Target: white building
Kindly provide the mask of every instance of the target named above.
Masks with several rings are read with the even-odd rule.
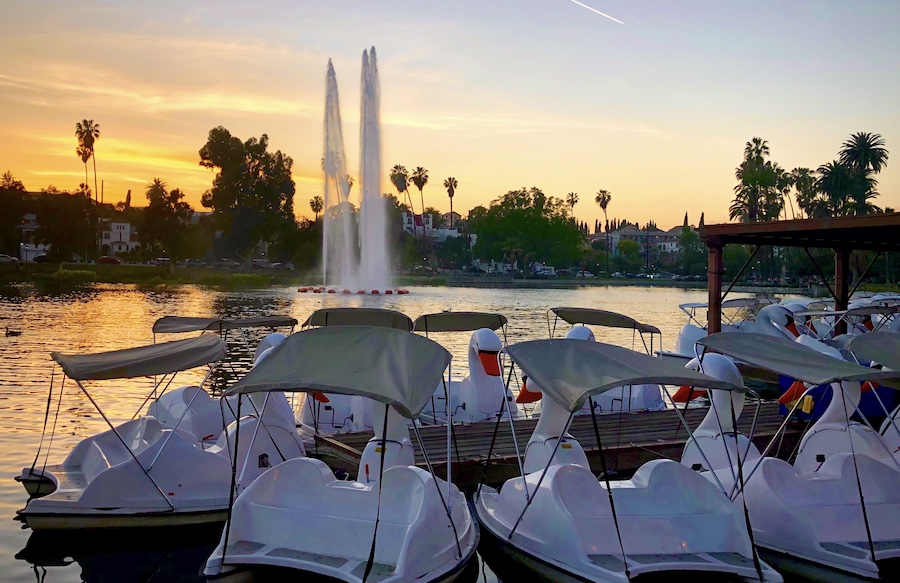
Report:
[[[101,231],[99,246],[100,251],[106,255],[114,255],[133,251],[142,247],[138,240],[136,228],[127,222],[123,222],[101,219],[100,227]]]

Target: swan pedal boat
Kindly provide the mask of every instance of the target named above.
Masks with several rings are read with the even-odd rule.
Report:
[[[729,423],[721,433],[712,436],[713,446],[700,444],[709,453],[702,473],[739,507],[747,508],[755,542],[765,560],[784,572],[829,581],[896,581],[900,573],[900,467],[876,431],[864,424],[849,420],[860,399],[860,383],[876,381],[887,386],[900,387],[900,373],[879,370],[840,360],[796,341],[758,334],[718,333],[699,340],[701,347],[720,354],[701,355],[701,370],[712,376],[731,378],[738,374],[736,367],[703,366],[704,359],[728,360],[722,355],[800,380],[808,386],[830,385],[835,394],[826,412],[803,436],[794,464],[767,455],[778,439],[777,434],[761,454],[744,448],[735,456],[733,427]],[[718,403],[719,415],[728,417],[729,404]],[[695,451],[691,460],[686,449],[684,462],[697,461]],[[730,416],[740,415],[740,406],[730,410]],[[727,447],[732,453],[724,457],[719,453]],[[803,399],[800,394],[793,408]]]
[[[305,454],[288,403],[259,397],[254,405],[256,416],[245,416],[237,423],[233,414],[229,416],[223,400],[218,405],[198,386],[188,386],[163,392],[148,406],[149,415],[140,416],[77,443],[61,465],[25,468],[18,478],[31,498],[19,514],[33,530],[86,529],[171,526],[222,523],[226,519],[232,473],[231,454],[234,450],[237,431],[253,437],[241,443],[238,458],[238,488],[244,488],[269,465]],[[121,379],[148,376],[161,376],[158,386],[170,384],[177,372],[209,364],[206,380],[225,355],[225,341],[211,334],[193,338],[98,354],[78,355],[51,354],[69,378],[73,379],[108,422],[102,410],[84,386],[83,381]],[[263,350],[279,340],[276,333],[259,343]]]
[[[437,343],[406,331],[390,328],[355,326],[331,326],[296,332],[273,349],[269,356],[228,391],[232,396],[275,391],[321,392],[330,395],[347,395],[370,399],[375,433],[363,452],[356,480],[340,480],[319,460],[299,457],[269,469],[235,498],[221,541],[207,561],[203,574],[208,578],[239,578],[275,568],[329,581],[360,582],[451,582],[460,576],[474,557],[480,534],[463,494],[451,483],[449,466],[446,480],[415,466],[408,424],[429,404],[433,390],[450,362],[451,355]]]
[[[527,377],[532,389],[542,392],[543,412],[526,451],[522,476],[509,480],[498,490],[481,485],[474,500],[475,514],[481,526],[485,556],[502,556],[509,559],[532,580],[559,582],[590,581],[625,582],[643,576],[685,576],[712,580],[783,581],[780,575],[756,556],[743,514],[703,476],[673,460],[654,460],[643,465],[630,480],[611,479],[608,475],[594,476],[581,446],[567,432],[575,413],[594,395],[630,384],[666,384],[696,386],[726,391],[737,390],[732,384],[697,373],[682,366],[620,347],[585,340],[553,339],[517,343],[505,349],[510,359]]]

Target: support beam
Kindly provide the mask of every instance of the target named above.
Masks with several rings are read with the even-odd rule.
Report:
[[[850,250],[845,248],[835,248],[835,283],[834,288],[835,306],[835,310],[847,310],[849,302],[849,281],[850,273],[849,264]],[[846,322],[840,319],[835,328],[835,334],[843,334],[847,332]]]
[[[721,331],[722,282],[723,268],[723,245],[708,242],[708,302],[707,325],[707,333],[710,334],[716,333]]]

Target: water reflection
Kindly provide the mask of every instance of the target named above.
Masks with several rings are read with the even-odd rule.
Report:
[[[221,535],[221,525],[214,528],[206,527],[201,529],[156,531],[147,534],[141,531],[118,532],[109,534],[89,533],[32,533],[23,549],[14,557],[31,565],[36,581],[43,583],[54,569],[77,564],[81,570],[81,579],[86,583],[198,583],[204,580],[199,573]]]

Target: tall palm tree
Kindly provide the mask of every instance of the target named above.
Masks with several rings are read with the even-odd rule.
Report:
[[[799,210],[806,215],[806,218],[812,218],[813,214],[812,212],[817,194],[815,187],[815,179],[810,168],[798,167],[789,172],[792,185],[795,190]]]
[[[817,170],[818,177],[816,183],[816,187],[826,198],[830,216],[849,214],[850,206],[850,195],[853,189],[854,175],[848,167],[836,160],[820,166]]]
[[[406,195],[402,200],[411,202],[408,191],[409,177],[407,169],[401,165],[396,165],[391,169],[390,180],[397,190],[399,195]],[[413,229],[415,232],[415,224],[414,219],[415,213],[411,204],[409,207],[410,212],[413,216]]]
[[[100,131],[99,124],[95,124],[93,120],[84,119],[80,122],[77,122],[75,128],[75,134],[80,146],[89,150],[91,159],[93,157],[93,164],[95,187],[95,200],[98,200],[99,192],[97,186],[95,149],[94,145],[100,136]]]
[[[839,153],[840,162],[844,164],[856,174],[879,173],[887,164],[889,152],[884,148],[885,141],[880,134],[874,134],[866,132],[859,132],[850,136],[843,144]]]
[[[578,202],[578,194],[574,192],[569,192],[566,197],[566,202],[570,209],[571,216],[574,220],[574,207]]]
[[[453,177],[449,177],[445,179],[443,185],[447,190],[450,201],[450,228],[453,229],[453,199],[455,191],[458,186],[458,181]]]
[[[309,202],[311,210],[315,213],[315,220],[318,220],[319,213],[321,213],[324,207],[324,201],[322,197],[317,195],[312,198]]]
[[[91,153],[90,149],[82,145],[78,145],[76,148],[76,155],[78,155],[82,161],[84,165],[85,169],[85,179],[84,183],[88,185],[88,171],[87,162],[91,157]]]
[[[888,151],[884,148],[885,142],[881,135],[865,132],[859,132],[850,136],[843,144],[839,154],[840,162],[854,175],[848,198],[849,207],[847,211],[853,214],[868,214],[872,212],[878,212],[878,207],[870,203],[869,199],[879,195],[874,189],[878,182],[871,176],[878,173],[887,165]]]
[[[410,181],[417,187],[420,192],[421,205],[422,211],[423,233],[423,240],[425,236],[425,220],[424,222],[425,212],[423,190],[428,181],[428,171],[422,167],[418,167],[410,174]]]
[[[611,201],[612,196],[610,192],[603,189],[597,191],[595,197],[595,201],[600,207],[604,214],[605,223],[608,227],[607,207]]]

